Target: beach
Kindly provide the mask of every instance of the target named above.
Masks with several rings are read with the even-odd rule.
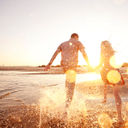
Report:
[[[0,128],[128,128],[128,42],[128,0],[0,0]],[[107,99],[105,96],[107,91]]]
[[[64,115],[65,107],[64,109],[65,101],[65,75],[62,73],[56,73],[52,72],[52,74],[42,71],[0,71],[0,128],[10,128],[14,127],[15,128],[97,128],[101,127],[98,121],[100,115],[104,114],[108,115],[107,124],[112,124],[112,127],[117,128],[127,128],[125,123],[122,125],[117,124],[117,116],[115,103],[113,94],[112,93],[112,87],[109,86],[107,104],[100,103],[103,99],[103,83],[98,73],[81,73],[77,75],[77,78],[75,92],[71,107],[68,112],[68,116],[65,120]],[[127,122],[128,120],[128,82],[126,77],[125,79],[126,83],[125,86],[122,86],[120,92],[122,100],[122,112],[124,121]]]

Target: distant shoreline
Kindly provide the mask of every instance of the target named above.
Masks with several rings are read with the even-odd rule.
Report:
[[[62,68],[63,67],[59,67],[51,66],[50,70],[46,71],[42,71],[44,70],[44,67],[38,66],[0,66],[0,71],[19,71],[34,72],[41,72],[43,74],[64,74],[64,72]],[[84,73],[88,72],[88,68],[86,67],[77,67],[77,73]]]
[[[16,71],[29,72],[37,72],[34,74],[64,74],[63,68],[61,66],[55,67],[57,66],[51,66],[50,70],[46,71],[43,71],[45,67],[43,66],[44,67],[38,66],[0,66],[0,71]],[[85,66],[78,66],[77,69],[77,73],[80,74],[91,72],[92,72],[94,71],[89,71],[89,69]],[[120,69],[122,74],[123,72],[125,74],[126,73],[128,68],[126,67],[121,67]],[[32,74],[34,73],[30,73]]]

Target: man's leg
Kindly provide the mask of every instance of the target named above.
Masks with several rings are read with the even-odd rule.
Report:
[[[119,94],[119,90],[118,86],[114,85],[116,86],[113,86],[113,91],[115,99],[117,110],[118,118],[118,122],[121,123],[123,122],[121,111],[122,106],[121,99]]]
[[[66,108],[68,108],[69,107],[71,103],[73,98],[75,85],[76,77],[76,72],[73,70],[68,70],[66,73],[66,80],[65,84],[66,92]]]
[[[76,82],[71,83],[70,84],[67,80],[65,84],[66,90],[66,107],[67,109],[70,105],[72,101],[74,93],[75,83]]]

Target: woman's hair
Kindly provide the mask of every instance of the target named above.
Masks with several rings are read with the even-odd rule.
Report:
[[[107,57],[113,56],[115,53],[115,52],[112,47],[110,42],[106,40],[104,41],[102,41],[101,46],[101,53]]]

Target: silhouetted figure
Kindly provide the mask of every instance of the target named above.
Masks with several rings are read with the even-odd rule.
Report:
[[[110,75],[113,73],[110,71],[114,71],[116,72],[114,73],[119,73],[121,75],[120,73],[119,72],[119,70],[115,69],[110,63],[111,56],[112,57],[115,53],[115,52],[112,47],[110,43],[107,41],[103,41],[101,44],[101,52],[100,63],[98,67],[97,68],[103,67],[101,69],[101,77],[104,83],[104,98],[103,103],[105,103],[107,99],[107,85],[111,85],[109,84],[113,85],[113,92],[115,99],[117,109],[118,117],[118,122],[121,123],[123,122],[121,111],[121,105],[122,107],[121,99],[119,93],[119,84],[124,84],[124,82],[122,78],[122,75],[121,78],[117,83],[114,83],[110,82],[109,78],[114,77],[112,76],[108,76],[108,72],[109,74]],[[116,77],[115,79],[117,79]]]
[[[79,41],[78,42],[79,37],[78,34],[74,33],[71,36],[70,40],[60,44],[56,51],[55,52],[47,66],[45,67],[45,71],[46,70],[50,69],[50,65],[51,65],[58,54],[59,53],[61,52],[61,66],[62,66],[64,71],[66,75],[65,88],[66,86],[66,108],[68,108],[71,103],[73,97],[75,85],[76,77],[76,70],[78,63],[78,52],[79,50],[82,54],[84,58],[88,65],[89,67],[89,63],[87,55],[84,49],[84,48],[83,44]]]

